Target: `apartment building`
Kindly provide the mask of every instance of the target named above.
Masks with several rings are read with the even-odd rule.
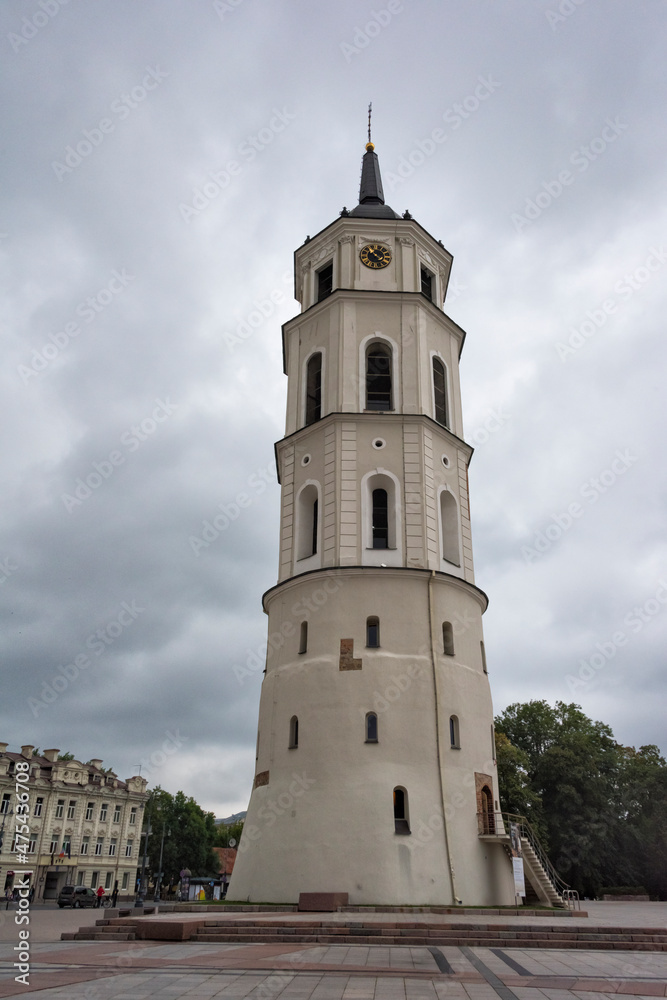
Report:
[[[136,775],[122,782],[111,769],[103,770],[101,758],[83,762],[74,759],[58,760],[59,749],[49,749],[36,754],[32,745],[21,746],[21,753],[8,751],[8,743],[0,743],[0,830],[3,834],[0,852],[0,887],[3,892],[14,885],[15,871],[32,868],[31,881],[37,901],[55,899],[63,885],[74,884],[97,888],[100,884],[111,893],[117,882],[120,895],[134,893],[139,858],[144,807],[148,796],[146,779]]]

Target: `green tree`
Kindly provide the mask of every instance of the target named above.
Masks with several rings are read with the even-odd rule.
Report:
[[[230,846],[230,840],[235,840],[235,846],[239,844],[244,823],[244,819],[239,819],[230,824],[221,823],[216,826],[216,838],[214,846],[225,848]]]
[[[159,869],[160,849],[164,832],[163,856],[162,860],[163,884],[178,881],[180,870],[187,868],[196,876],[212,876],[218,874],[219,866],[217,857],[212,850],[216,837],[216,831],[214,814],[203,810],[194,799],[179,791],[174,796],[158,787],[152,790],[144,812],[144,832],[150,819],[151,830],[147,845],[148,871],[155,874]]]

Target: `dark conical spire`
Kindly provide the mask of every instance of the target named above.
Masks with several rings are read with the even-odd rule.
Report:
[[[374,150],[374,144],[369,141],[366,145],[366,151],[363,157],[359,199],[359,205],[350,212],[350,216],[368,218],[401,218],[398,214],[385,203],[378,157]]]

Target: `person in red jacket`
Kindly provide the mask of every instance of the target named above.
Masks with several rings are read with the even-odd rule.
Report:
[[[102,904],[102,898],[104,897],[105,893],[104,887],[99,886],[96,892],[97,898],[97,907],[100,908]]]

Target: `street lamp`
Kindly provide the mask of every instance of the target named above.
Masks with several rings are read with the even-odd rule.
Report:
[[[160,888],[163,875],[162,867],[164,843],[165,839],[165,833],[170,836],[170,830],[166,830],[166,821],[163,821],[161,838],[159,862],[159,869],[156,875],[156,886],[154,896],[154,902],[160,902]]]
[[[136,908],[145,906],[144,905],[146,868],[147,862],[147,852],[148,838],[152,832],[151,825],[151,818],[150,811],[147,809],[147,823],[146,830],[141,832],[144,838],[144,850],[139,889],[135,900],[134,907]]]

